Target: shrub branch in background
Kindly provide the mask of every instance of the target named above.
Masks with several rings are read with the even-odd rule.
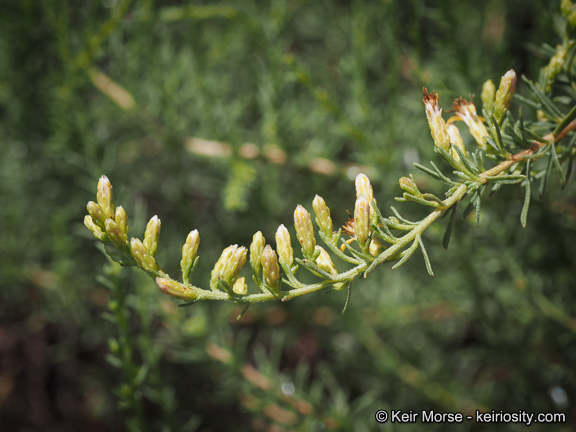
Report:
[[[191,278],[199,260],[200,235],[196,229],[190,232],[182,249],[181,281],[174,279],[161,269],[155,259],[161,227],[160,219],[155,215],[148,223],[143,240],[128,237],[128,218],[124,209],[113,205],[112,186],[107,177],[102,176],[98,184],[97,202],[88,202],[85,224],[104,245],[108,255],[121,265],[138,267],[152,277],[163,292],[186,302],[182,306],[205,300],[224,300],[249,305],[253,303],[279,299],[285,301],[311,292],[350,290],[352,282],[360,276],[367,277],[383,263],[394,263],[392,269],[400,267],[420,248],[428,273],[434,275],[422,236],[425,230],[440,217],[449,216],[443,244],[447,249],[458,210],[463,207],[462,216],[466,217],[474,210],[477,225],[480,221],[481,201],[485,195],[491,196],[504,185],[517,184],[524,188],[524,203],[520,216],[521,223],[525,228],[534,187],[538,182],[540,194],[544,193],[552,172],[559,176],[563,188],[569,180],[576,151],[576,83],[573,62],[576,50],[572,37],[576,26],[576,9],[570,1],[563,0],[561,6],[564,21],[563,42],[556,47],[548,64],[542,68],[537,82],[521,77],[531,92],[531,98],[516,96],[524,107],[535,111],[535,121],[525,120],[522,109],[516,118],[508,111],[517,86],[517,75],[512,69],[502,77],[498,89],[490,79],[484,83],[481,94],[482,110],[478,110],[474,102],[459,98],[454,103],[453,117],[445,121],[436,94],[423,89],[423,101],[436,152],[452,169],[451,173],[441,169],[432,161],[429,166],[414,164],[417,168],[448,187],[444,199],[421,190],[413,177],[402,177],[399,181],[403,194],[395,200],[402,202],[411,201],[433,209],[420,221],[410,221],[392,207],[392,216],[384,217],[378,206],[368,177],[361,173],[355,178],[356,198],[353,218],[335,232],[329,208],[323,198],[317,195],[312,201],[316,230],[310,213],[299,204],[294,213],[295,234],[301,247],[301,257],[294,255],[290,230],[281,224],[275,234],[275,250],[260,232],[255,233],[250,247],[232,245],[225,249],[213,268],[208,289],[192,284]],[[240,273],[248,260],[256,290],[249,290],[246,278]],[[467,127],[475,146],[466,148],[458,124]],[[297,276],[299,272],[309,272],[317,278],[315,283],[304,283]],[[317,245],[317,236],[324,245]]]

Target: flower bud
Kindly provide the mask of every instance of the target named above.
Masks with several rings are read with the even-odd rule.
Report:
[[[369,250],[370,255],[374,257],[378,256],[380,253],[383,247],[382,243],[377,239],[378,238],[373,237],[370,243]]]
[[[495,86],[492,80],[490,79],[483,84],[481,98],[484,110],[489,114],[491,114],[494,108],[494,102],[496,90]]]
[[[84,224],[93,234],[98,240],[102,241],[106,241],[107,238],[105,234],[100,227],[95,224],[92,217],[88,215],[86,215],[84,219]]]
[[[287,267],[291,268],[294,260],[293,255],[293,248],[292,248],[290,235],[286,227],[283,224],[278,227],[275,238],[276,238],[277,247],[280,264]]]
[[[316,264],[323,270],[332,275],[337,275],[338,273],[337,269],[332,261],[330,256],[326,250],[320,246],[317,245],[315,248],[316,251],[321,251],[316,259]]]
[[[265,239],[260,230],[254,234],[252,242],[250,246],[250,263],[255,274],[258,275],[260,271],[261,267],[261,258],[265,245]]]
[[[127,235],[128,233],[127,215],[125,211],[122,206],[118,206],[116,209],[115,213],[115,217],[114,219],[119,228],[123,233]]]
[[[451,144],[456,146],[461,149],[463,154],[466,155],[466,151],[464,145],[464,143],[459,131],[458,127],[454,124],[449,124],[447,128],[448,133],[450,138]],[[460,159],[457,152],[452,150],[452,155],[456,160]]]
[[[184,283],[188,281],[190,273],[195,263],[200,242],[199,234],[197,230],[192,230],[188,235],[185,243],[182,248],[182,252],[181,269]]]
[[[136,238],[132,238],[130,243],[131,247],[132,254],[137,263],[145,270],[156,270],[157,266],[154,258],[150,255],[149,251],[143,244],[140,240]]]
[[[155,256],[158,244],[161,227],[161,222],[159,218],[155,215],[150,220],[147,225],[145,232],[143,245],[149,250],[151,256]]]
[[[311,258],[314,254],[316,243],[311,217],[308,211],[300,205],[298,205],[294,214],[294,220],[297,237],[302,246],[303,253],[307,258]]]
[[[357,199],[355,204],[354,219],[354,228],[357,240],[362,250],[365,246],[370,234],[370,207],[367,199],[365,195],[360,195]]]
[[[127,240],[127,236],[120,228],[113,219],[107,219],[105,224],[106,228],[106,233],[110,241],[116,245],[120,246],[121,245],[126,244]]]
[[[511,69],[502,78],[498,90],[496,93],[494,107],[494,116],[499,124],[502,122],[511,102],[516,88],[517,78],[515,71]]]
[[[316,195],[313,201],[313,207],[316,217],[316,222],[319,226],[320,230],[326,237],[330,238],[332,237],[333,225],[330,215],[330,211],[325,202],[323,198],[318,195]]]
[[[355,180],[356,192],[357,197],[364,195],[367,199],[370,206],[370,222],[377,225],[378,223],[377,215],[372,205],[372,201],[375,201],[373,193],[373,189],[370,182],[369,178],[364,174],[361,173],[357,175]]]
[[[484,149],[486,148],[485,139],[489,134],[484,124],[477,114],[475,105],[471,102],[469,102],[461,98],[455,100],[454,105],[455,116],[448,121],[463,120],[469,129],[470,133],[480,147]]]
[[[103,229],[105,228],[105,222],[107,217],[100,205],[90,200],[87,205],[87,210],[93,221],[96,225]]]
[[[243,295],[247,294],[248,290],[248,287],[245,281],[245,277],[239,277],[234,283],[233,287],[233,291],[234,293],[239,295]]]
[[[230,281],[230,285],[235,281],[239,274],[242,268],[246,262],[247,254],[247,249],[243,246],[236,249],[226,267],[224,276],[226,280]]]
[[[175,281],[170,279],[157,277],[156,282],[161,291],[171,296],[179,299],[188,301],[192,301],[198,298],[198,294],[194,291]]]
[[[263,271],[263,275],[266,283],[271,292],[277,296],[281,295],[280,294],[280,270],[276,253],[271,247],[270,245],[266,245],[262,254],[261,263]]]
[[[99,178],[97,193],[97,200],[107,218],[114,218],[114,210],[113,199],[112,186],[108,178],[104,175]]]
[[[221,279],[225,281],[231,286],[234,282],[246,260],[247,251],[245,247],[238,247],[238,245],[232,245],[225,249],[222,253],[211,274],[211,287],[217,287],[219,280]]]
[[[436,92],[428,93],[426,88],[423,88],[423,101],[425,105],[426,114],[432,137],[436,146],[449,152],[450,146],[449,139],[446,128],[446,123],[442,116],[442,109],[439,108],[438,100],[438,96]]]

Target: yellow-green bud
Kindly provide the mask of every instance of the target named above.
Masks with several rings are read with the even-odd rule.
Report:
[[[182,252],[181,269],[184,283],[188,281],[190,273],[195,263],[200,242],[199,234],[197,230],[192,230],[188,235],[185,243],[182,248]]]
[[[245,281],[245,277],[239,277],[234,283],[233,287],[233,291],[234,293],[239,295],[243,295],[247,294],[248,290],[248,287]]]
[[[271,247],[270,245],[266,245],[262,254],[261,261],[263,271],[263,275],[266,283],[271,292],[277,296],[281,295],[280,294],[280,270],[276,253]]]
[[[170,279],[157,277],[156,282],[161,291],[171,296],[179,299],[188,301],[192,301],[198,298],[198,294],[193,290],[182,285],[177,282]]]
[[[247,254],[247,249],[243,246],[236,249],[233,254],[225,269],[224,277],[231,284],[235,281],[239,274],[242,268],[246,262]]]
[[[360,195],[357,199],[355,204],[354,219],[354,228],[357,240],[362,250],[365,246],[370,234],[370,207],[366,195]]]
[[[150,220],[147,225],[145,232],[143,245],[149,250],[151,256],[155,255],[157,249],[161,227],[161,222],[159,218],[155,215]]]
[[[225,249],[222,253],[211,274],[211,287],[217,287],[219,279],[222,279],[230,285],[232,285],[246,261],[247,251],[245,247],[238,247],[238,245],[232,245]]]
[[[154,258],[150,254],[148,250],[138,238],[132,238],[130,243],[131,247],[132,254],[134,258],[141,267],[145,270],[156,270],[157,266]]]
[[[426,88],[423,89],[423,101],[425,105],[426,114],[432,137],[436,146],[449,152],[450,144],[445,121],[442,116],[442,109],[439,108],[438,100],[438,96],[436,92],[428,93]]]
[[[325,202],[323,198],[318,195],[316,195],[312,203],[316,218],[316,222],[318,225],[321,231],[329,240],[332,236],[333,226],[332,220],[330,216],[330,211]]]
[[[116,209],[115,213],[115,217],[114,219],[116,223],[122,232],[127,235],[128,233],[128,222],[127,220],[128,218],[126,213],[122,206],[118,206]]]
[[[502,78],[498,90],[496,93],[494,107],[494,115],[498,123],[501,123],[509,107],[515,92],[517,77],[515,71],[511,68]]]
[[[105,224],[106,228],[106,233],[110,241],[115,244],[119,246],[125,244],[127,241],[127,235],[120,228],[113,219],[107,219]]]
[[[369,202],[373,199],[373,189],[370,182],[368,178],[365,174],[361,173],[356,176],[355,180],[356,194],[357,198],[358,196],[363,195],[367,198]]]
[[[290,268],[292,267],[294,259],[293,256],[293,249],[291,243],[291,238],[289,233],[286,227],[283,224],[278,227],[275,238],[276,240],[279,260],[281,264]]]
[[[378,224],[377,215],[372,205],[372,201],[375,201],[373,193],[373,189],[371,185],[370,181],[366,175],[362,173],[357,175],[355,180],[356,192],[357,197],[364,195],[367,199],[369,203],[370,207],[370,220],[374,225]]]
[[[87,205],[87,210],[93,221],[96,225],[105,230],[105,222],[107,217],[100,205],[90,200]]]
[[[370,243],[369,249],[369,253],[373,256],[375,257],[379,255],[381,250],[382,250],[383,246],[382,244],[377,238],[373,237]]]
[[[311,217],[308,211],[300,205],[298,205],[294,213],[294,220],[297,237],[301,244],[303,252],[305,257],[311,258],[314,254],[316,243]]]
[[[323,270],[332,275],[337,275],[338,273],[337,269],[332,261],[330,256],[326,250],[320,246],[316,245],[315,250],[320,252],[316,259],[316,264]]]
[[[490,79],[483,83],[481,98],[484,110],[489,114],[491,114],[494,108],[494,101],[496,92],[496,88],[492,80]]]
[[[252,267],[255,274],[258,275],[260,271],[261,267],[261,258],[266,242],[264,237],[262,233],[259,231],[254,234],[252,242],[250,246],[250,263]]]
[[[108,178],[104,175],[99,178],[97,193],[97,200],[107,218],[114,218],[114,210],[113,199],[112,186]]]
[[[464,142],[461,136],[458,127],[452,123],[447,126],[447,130],[450,138],[451,144],[456,146],[460,148],[463,154],[466,155],[466,151],[464,146]],[[456,160],[460,159],[457,152],[453,150],[452,155]]]
[[[84,223],[86,227],[90,230],[97,239],[102,241],[106,241],[107,238],[105,233],[104,233],[100,227],[95,224],[92,217],[88,215],[86,215],[84,219]]]

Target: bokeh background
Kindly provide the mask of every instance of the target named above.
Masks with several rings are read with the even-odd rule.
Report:
[[[238,307],[227,304],[200,304],[185,308],[158,290],[154,282],[135,270],[114,268],[83,223],[86,202],[94,199],[98,177],[105,173],[114,184],[115,202],[127,209],[131,233],[141,238],[148,218],[158,214],[163,224],[157,260],[169,274],[178,275],[181,246],[190,230],[199,229],[202,240],[195,283],[206,288],[212,266],[223,248],[234,243],[248,245],[258,229],[271,241],[279,223],[291,227],[293,210],[299,202],[310,210],[315,193],[324,196],[336,225],[345,223],[355,203],[353,179],[359,171],[370,175],[381,210],[394,204],[415,219],[424,215],[419,207],[393,202],[400,193],[398,178],[412,172],[426,191],[443,194],[442,187],[420,175],[411,163],[435,158],[421,99],[422,86],[440,92],[440,105],[449,110],[453,97],[478,95],[486,78],[496,81],[510,68],[534,78],[548,59],[540,45],[560,42],[555,30],[559,1],[491,0],[274,1],[0,0],[0,431],[261,431],[492,430],[482,425],[378,425],[373,418],[377,409],[459,411],[490,410],[567,413],[568,424],[531,426],[533,431],[575,430],[576,296],[576,190],[573,180],[563,192],[552,178],[546,195],[532,204],[526,230],[519,223],[524,191],[512,185],[484,202],[479,229],[472,220],[458,220],[448,252],[440,246],[446,220],[435,223],[424,236],[436,276],[430,277],[419,254],[397,271],[385,266],[355,285],[347,312],[341,316],[346,293],[309,295],[284,304],[268,303],[254,306],[237,322]],[[523,425],[499,425],[500,430],[524,430]]]

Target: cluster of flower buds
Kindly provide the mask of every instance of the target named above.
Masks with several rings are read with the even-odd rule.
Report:
[[[147,247],[143,244],[141,240],[136,238],[132,238],[130,243],[132,255],[140,267],[148,271],[154,271],[158,270],[158,266],[154,258]]]
[[[107,231],[106,222],[110,220],[115,223],[108,225],[113,229],[112,236],[122,239],[122,234],[126,235],[125,242],[127,239],[127,219],[120,221],[125,228],[126,232],[119,230],[119,227],[115,220],[115,215],[112,197],[112,185],[106,176],[103,176],[99,179],[97,193],[97,203],[91,201],[87,204],[87,208],[89,215],[85,216],[84,222],[87,227],[91,230],[95,237],[102,241],[106,242],[109,238]]]
[[[112,186],[109,180],[106,176],[101,176],[98,183],[97,198],[97,202],[90,201],[87,205],[87,210],[89,214],[85,216],[84,221],[85,226],[91,231],[96,238],[104,243],[107,253],[116,261],[127,266],[131,261],[130,250],[130,245],[128,242],[128,221],[127,214],[121,206],[114,208],[113,199]]]
[[[457,147],[463,155],[467,156],[463,140],[458,128],[453,122],[462,120],[466,125],[470,133],[480,148],[484,150],[488,148],[486,143],[489,133],[484,123],[485,119],[478,115],[475,104],[458,97],[454,103],[454,116],[445,122],[442,116],[442,111],[439,107],[438,96],[435,92],[429,93],[424,87],[423,92],[423,100],[432,137],[436,146],[450,153],[454,159],[459,160],[458,152],[452,147]],[[502,77],[498,91],[490,79],[484,83],[481,96],[483,107],[488,115],[493,115],[499,125],[503,122],[515,91],[517,78],[514,70],[510,70]]]
[[[154,258],[157,248],[161,226],[161,221],[156,215],[150,219],[147,225],[143,242],[136,238],[132,238],[130,242],[132,255],[136,261],[144,270],[153,271],[157,271],[159,268]]]
[[[212,271],[210,285],[212,290],[217,290],[220,283],[224,283],[225,288],[233,287],[246,260],[247,256],[247,249],[244,247],[238,247],[238,245],[231,245],[224,250],[215,265]]]

